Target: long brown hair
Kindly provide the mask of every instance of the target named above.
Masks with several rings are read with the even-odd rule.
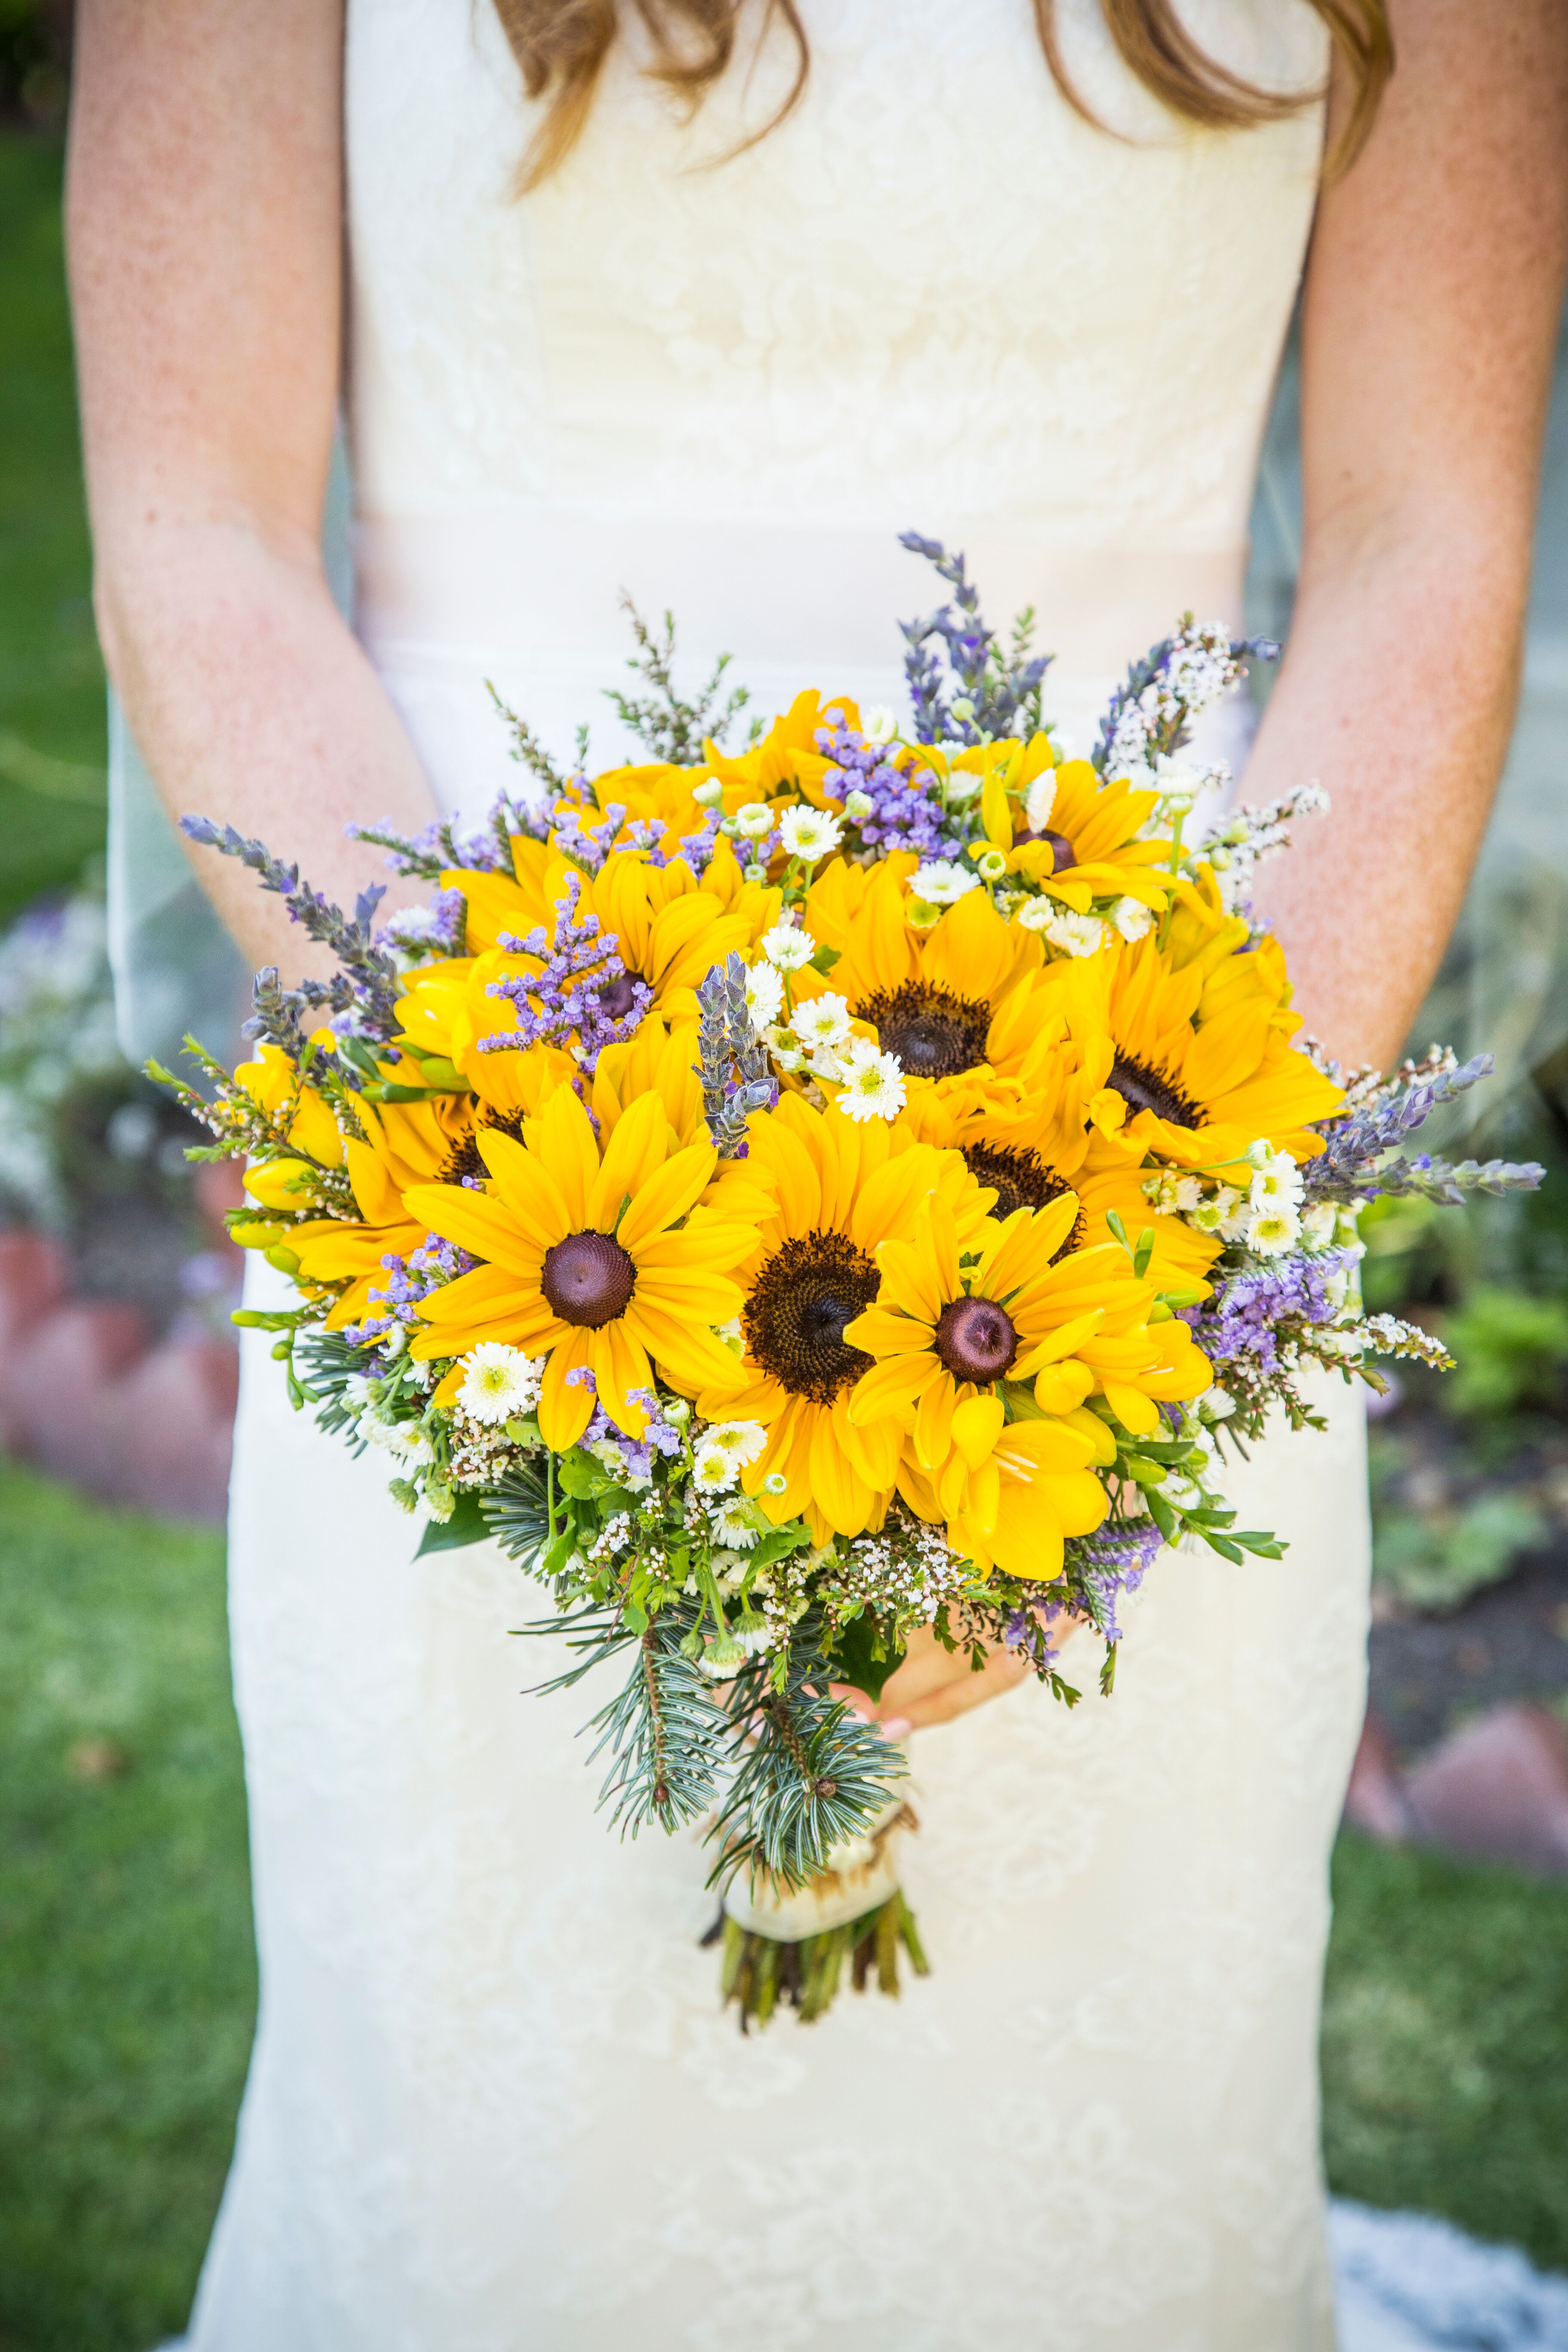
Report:
[[[620,27],[618,0],[494,0],[531,99],[550,95],[550,104],[523,160],[518,184],[526,192],[556,169],[583,131],[601,71]],[[1111,41],[1127,68],[1177,117],[1205,128],[1247,128],[1280,120],[1315,101],[1321,92],[1278,93],[1250,82],[1205,53],[1181,25],[1173,0],[1100,0]],[[742,0],[630,0],[652,43],[649,75],[693,108],[731,63]],[[1350,105],[1324,167],[1331,178],[1349,167],[1368,134],[1394,59],[1384,0],[1309,0],[1326,27],[1350,85]],[[791,88],[772,119],[742,145],[752,144],[792,111],[805,87],[810,51],[795,0],[766,0],[766,20],[780,19],[795,45],[796,68]],[[1056,21],[1055,0],[1032,0],[1038,35],[1051,74],[1066,100],[1085,121],[1099,122],[1066,70]]]

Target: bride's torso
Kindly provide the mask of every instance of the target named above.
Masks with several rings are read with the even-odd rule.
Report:
[[[1318,110],[1242,135],[1175,132],[1110,53],[1096,0],[1058,0],[1068,61],[1087,99],[1125,138],[1084,123],[1051,83],[1026,0],[805,0],[812,72],[797,110],[746,153],[713,162],[771,113],[793,73],[793,47],[775,26],[684,124],[625,43],[607,68],[584,137],[556,176],[520,201],[510,183],[539,110],[528,104],[489,0],[350,0],[346,100],[352,268],[351,406],[361,633],[406,716],[444,801],[472,805],[506,777],[504,745],[482,688],[490,677],[560,750],[587,716],[602,759],[621,748],[600,690],[624,674],[623,586],[651,612],[674,607],[692,668],[727,650],[765,709],[805,682],[890,699],[900,656],[894,617],[931,604],[932,583],[895,541],[910,526],[965,550],[994,614],[1036,604],[1058,716],[1079,723],[1106,677],[1192,604],[1205,617],[1238,618],[1248,504],[1265,410],[1310,223],[1321,129]],[[1301,0],[1205,0],[1184,13],[1212,54],[1270,84],[1303,88],[1323,70],[1322,27]]]

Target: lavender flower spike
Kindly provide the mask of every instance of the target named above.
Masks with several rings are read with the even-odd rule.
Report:
[[[751,1112],[776,1107],[779,1088],[770,1071],[766,1052],[757,1037],[746,1003],[747,972],[742,958],[731,951],[723,966],[714,966],[697,991],[700,1012],[699,1065],[693,1066],[702,1085],[705,1115],[710,1137],[721,1158],[743,1158],[747,1154],[746,1126]]]

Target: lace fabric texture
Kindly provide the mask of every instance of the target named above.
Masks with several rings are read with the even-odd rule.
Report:
[[[1289,1537],[1283,1565],[1167,1556],[1136,1605],[1113,1699],[1065,1711],[1031,1685],[912,1744],[921,1833],[907,1843],[905,1880],[936,1972],[894,2004],[870,1997],[745,2040],[717,2009],[705,1859],[696,1840],[606,1836],[578,1730],[595,1695],[531,1697],[559,1643],[508,1637],[542,1610],[540,1593],[489,1546],[415,1562],[417,1530],[386,1498],[384,1460],[351,1457],[291,1412],[265,1344],[247,1334],[233,1499],[231,1613],[251,1813],[263,2008],[235,2163],[192,2327],[202,2352],[846,2352],[876,2339],[922,2352],[1316,2352],[1332,2342],[1318,2174],[1315,2045],[1329,1847],[1362,1707],[1367,1552],[1361,1411],[1337,1386],[1327,1435],[1268,1441],[1235,1482],[1243,1518]],[[895,614],[936,600],[893,536],[911,525],[965,546],[995,612],[1032,597],[1062,661],[1047,706],[1085,743],[1113,673],[1187,604],[1235,616],[1256,443],[1310,220],[1317,117],[1233,139],[1176,136],[1117,75],[1090,0],[1064,0],[1068,54],[1127,142],[1079,125],[1049,85],[1026,0],[804,0],[815,65],[805,103],[778,134],[721,170],[693,169],[764,111],[784,63],[768,47],[687,128],[623,58],[566,171],[521,205],[507,195],[529,117],[489,8],[463,0],[351,0],[347,71],[359,626],[447,805],[475,813],[512,770],[483,687],[489,677],[560,751],[625,658],[616,590],[677,609],[691,668],[729,649],[764,717],[800,684],[900,702]],[[1317,21],[1295,0],[1193,0],[1193,27],[1235,64],[1299,87],[1322,69]]]

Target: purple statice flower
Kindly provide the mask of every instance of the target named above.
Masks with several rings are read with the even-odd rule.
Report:
[[[598,822],[585,825],[578,810],[566,805],[556,812],[556,845],[565,856],[590,873],[596,874],[603,866],[628,816],[625,804],[610,803]]]
[[[476,1260],[458,1245],[433,1234],[405,1258],[395,1253],[384,1253],[380,1263],[388,1279],[383,1288],[370,1287],[368,1299],[381,1304],[382,1313],[368,1316],[361,1325],[348,1328],[343,1335],[351,1345],[361,1346],[386,1336],[399,1325],[414,1329],[419,1326],[418,1303],[473,1267]]]
[[[596,1376],[590,1366],[579,1366],[570,1369],[564,1375],[563,1385],[570,1387],[582,1387],[591,1395],[596,1395]]]
[[[536,975],[515,975],[489,983],[487,993],[510,1000],[517,1009],[517,1027],[483,1035],[477,1041],[479,1052],[514,1050],[542,1043],[563,1045],[575,1035],[583,1068],[592,1075],[603,1047],[632,1037],[653,1002],[653,990],[640,975],[630,972],[617,952],[617,935],[602,931],[595,914],[575,920],[583,887],[581,876],[572,875],[565,881],[563,896],[555,901],[556,921],[552,938],[539,925],[524,940],[502,933],[500,943],[506,950],[542,959],[544,969]]]
[[[634,1439],[619,1429],[599,1404],[577,1444],[585,1450],[609,1444],[617,1453],[629,1477],[642,1482],[651,1478],[655,1454],[672,1455],[679,1453],[681,1441],[679,1433],[661,1418],[658,1398],[648,1390],[627,1391],[627,1402],[640,1406],[649,1417],[641,1439]],[[576,1376],[568,1374],[569,1384]]]
[[[895,766],[889,755],[894,746],[869,742],[836,710],[827,714],[828,724],[816,730],[816,749],[832,762],[823,778],[824,795],[840,808],[855,792],[864,794],[872,803],[871,812],[855,822],[861,842],[885,855],[906,849],[923,858],[963,856],[963,842],[945,833],[946,818],[934,776],[924,768],[911,775]]]
[[[410,951],[445,957],[459,956],[463,949],[468,907],[462,891],[455,887],[437,891],[426,906],[394,913],[377,935],[377,944]]]
[[[1188,1322],[1204,1354],[1217,1366],[1246,1357],[1264,1371],[1274,1370],[1278,1360],[1278,1339],[1282,1328],[1291,1323],[1321,1326],[1332,1323],[1342,1303],[1342,1286],[1334,1279],[1349,1273],[1359,1255],[1352,1247],[1285,1257],[1268,1266],[1230,1276],[1205,1306],[1178,1310]]]

